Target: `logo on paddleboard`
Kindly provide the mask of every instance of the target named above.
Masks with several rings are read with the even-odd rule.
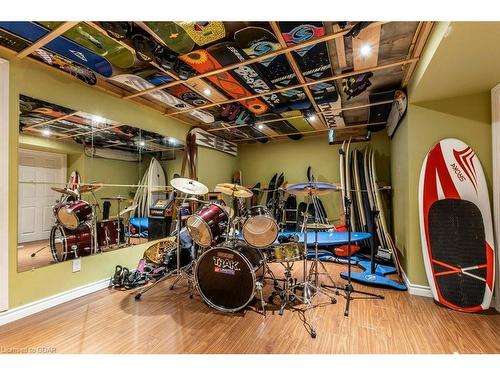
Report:
[[[84,54],[81,52],[73,50],[70,49],[69,51],[78,58],[83,61],[87,62],[87,60]]]
[[[454,150],[452,151],[457,162],[449,165],[462,183],[466,180],[465,174],[468,177],[477,193],[477,178],[475,168],[473,163],[473,159],[475,155],[474,151],[469,147],[468,147],[460,151]]]

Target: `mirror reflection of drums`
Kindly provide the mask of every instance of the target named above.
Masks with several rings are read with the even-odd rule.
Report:
[[[53,213],[56,219],[56,223],[51,230],[49,243],[52,256],[55,262],[59,262],[84,256],[92,255],[97,252],[125,242],[124,239],[125,232],[123,223],[121,218],[97,221],[95,212],[98,205],[92,206],[89,202],[80,199],[80,193],[91,193],[100,189],[103,184],[94,184],[90,185],[80,185],[76,190],[72,190],[65,188],[52,187],[52,190],[62,193],[60,203],[53,206]],[[119,197],[105,198],[110,199],[120,198],[119,202],[125,199]]]

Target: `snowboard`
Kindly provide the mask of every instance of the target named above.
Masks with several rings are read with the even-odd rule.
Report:
[[[208,112],[197,110],[191,105],[175,97],[164,90],[158,90],[144,95],[144,97],[148,97],[165,104],[173,109],[179,110],[193,108],[194,110],[187,113],[191,116],[205,123],[211,123],[215,121],[214,117]],[[129,88],[139,91],[146,90],[155,86],[145,79],[137,75],[129,74],[120,74],[112,77],[108,80],[119,83]]]
[[[95,85],[97,81],[96,75],[88,68],[43,49],[39,49],[30,54],[30,57],[36,60],[44,63],[71,75],[84,82],[90,85]],[[16,52],[20,52],[32,44],[26,40],[3,30],[0,30],[0,45]]]
[[[208,22],[207,21],[189,22],[184,21],[176,23],[182,28],[183,28],[193,41],[200,46],[202,46],[223,38],[226,36],[225,27],[223,22],[218,22],[214,21]]]
[[[112,66],[108,60],[77,44],[62,35],[47,43],[43,48],[47,50],[86,67],[95,72],[105,77],[110,77],[113,71]],[[51,31],[35,22],[0,22],[0,28],[7,31],[32,43],[47,35]]]
[[[222,64],[218,61],[206,50],[197,50],[179,57],[179,58],[200,73],[206,73],[217,69],[222,68]],[[216,75],[212,75],[206,78],[209,80],[225,92],[234,99],[236,99],[254,95],[242,85],[228,72],[224,72]],[[241,103],[253,113],[256,114],[262,114],[268,111],[269,107],[264,102],[258,98],[254,98],[241,101]]]
[[[260,71],[256,65],[252,64],[237,68],[231,71],[249,90],[256,94],[263,94],[275,88]],[[224,66],[242,62],[248,59],[248,57],[245,53],[236,43],[230,42],[223,42],[210,47],[207,50],[212,56]],[[281,106],[285,105],[287,103],[287,99],[278,93],[277,94],[263,95],[262,98],[270,107]]]
[[[114,40],[91,27],[84,22],[81,22],[61,35],[107,59],[110,63],[119,68],[124,69],[132,67],[135,62],[134,54],[128,49],[124,47]],[[53,30],[63,24],[63,22],[40,22],[40,24],[51,30]]]
[[[257,57],[273,51],[281,50],[281,45],[272,32],[264,28],[256,27],[247,27],[236,32],[235,31],[234,40],[243,50],[251,58]],[[259,61],[258,66],[261,71],[271,82],[277,88],[283,88],[289,85],[293,85],[299,83],[295,75],[284,54]],[[291,101],[308,101],[303,90],[299,89],[294,89],[280,93]]]
[[[292,54],[299,67],[302,72],[306,82],[331,77],[333,76],[328,50],[326,42],[322,42],[293,51]],[[333,82],[329,83],[322,83],[309,86],[313,96],[321,111],[337,110],[334,116],[323,116],[328,126],[345,126],[341,117],[335,115],[339,115],[338,109],[341,105],[341,99]],[[303,42],[323,36],[325,32],[322,22],[278,22],[283,37],[288,46],[296,45]]]
[[[146,26],[147,26],[173,51],[180,54],[184,54],[189,52],[193,50],[195,44],[193,40],[187,32],[180,26],[175,22],[145,22]]]
[[[284,173],[281,173],[278,177],[275,184],[275,190],[273,194],[272,202],[272,206],[271,208],[274,218],[279,222],[280,218],[278,214],[279,204],[280,193],[277,189],[281,188],[284,182]]]
[[[271,122],[266,122],[265,125],[276,132],[280,134],[286,134],[293,133],[287,136],[293,140],[300,140],[303,136],[300,134],[295,134],[299,132],[299,131],[285,119],[278,115],[273,113],[269,113],[256,117],[257,122],[258,121],[278,120]]]
[[[268,185],[268,190],[266,198],[266,207],[270,209],[271,209],[274,195],[274,191],[276,184],[276,182],[278,175],[276,172],[272,177]]]
[[[294,231],[298,230],[297,225],[297,201],[296,196],[292,195],[289,195],[286,201],[285,208],[285,227],[287,231]]]

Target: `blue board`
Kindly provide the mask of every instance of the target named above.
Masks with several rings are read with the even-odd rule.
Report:
[[[59,36],[42,47],[54,53],[65,57],[72,61],[80,64],[105,77],[111,77],[112,73],[112,65],[104,58],[63,36]],[[0,28],[8,31],[31,42],[35,42],[49,33],[50,30],[33,22],[0,22]]]
[[[404,291],[407,290],[406,285],[390,279],[384,276],[396,272],[396,268],[390,266],[386,266],[378,264],[375,264],[375,271],[373,274],[371,271],[371,261],[359,261],[357,265],[363,269],[363,272],[351,272],[351,279],[358,282],[378,286],[391,288]],[[347,279],[349,274],[346,272],[341,272],[340,275],[342,278]]]
[[[317,232],[317,237],[319,246],[336,246],[343,245],[348,243],[348,232]],[[371,237],[371,233],[359,232],[351,232],[351,242],[353,243],[366,240]],[[281,235],[297,235],[299,238],[299,242],[304,242],[304,234],[301,232],[286,231],[278,233]],[[315,231],[308,231],[307,238],[307,242],[308,246],[314,245],[315,241]],[[278,241],[275,241],[275,245],[279,243]]]

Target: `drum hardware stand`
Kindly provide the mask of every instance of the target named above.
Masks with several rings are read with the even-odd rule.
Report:
[[[31,254],[31,257],[35,257],[37,254],[50,246],[50,242],[49,244],[42,247]]]
[[[351,200],[347,195],[346,189],[344,189],[345,193],[344,198],[345,208],[345,212],[346,224],[348,232],[348,273],[347,284],[343,287],[338,287],[334,285],[323,285],[324,288],[332,288],[336,290],[336,294],[340,296],[340,290],[343,290],[345,292],[346,304],[344,316],[349,317],[350,302],[354,299],[351,294],[356,293],[374,298],[375,299],[384,299],[383,295],[361,291],[356,291],[353,286],[351,276],[351,243],[352,245],[351,236]],[[341,149],[339,151],[340,155],[345,155],[345,151]],[[346,181],[346,169],[344,165],[344,181]],[[374,250],[374,246],[372,244],[372,254]],[[344,164],[345,162],[346,158],[344,158]],[[373,244],[373,240],[371,243]]]
[[[289,298],[291,294],[298,300],[307,306],[306,310],[313,310],[314,308],[312,301],[315,296],[321,294],[325,295],[330,298],[332,304],[337,303],[336,298],[326,291],[322,285],[317,282],[318,276],[318,271],[314,272],[315,282],[311,282],[311,273],[307,273],[307,255],[308,253],[307,238],[308,229],[306,224],[309,218],[309,207],[312,201],[313,195],[311,191],[307,195],[308,199],[304,215],[304,224],[303,228],[304,236],[304,247],[303,276],[303,281],[295,284],[284,289],[285,296],[286,300],[283,309],[291,302]],[[317,333],[316,330],[316,317],[315,314],[313,318],[314,322],[310,325],[311,329],[310,334],[312,338],[316,338]],[[316,241],[316,249],[314,262],[318,262],[317,243],[317,239]],[[301,296],[296,293],[297,289],[303,289],[303,295]],[[313,262],[312,270],[313,266],[317,269]]]

